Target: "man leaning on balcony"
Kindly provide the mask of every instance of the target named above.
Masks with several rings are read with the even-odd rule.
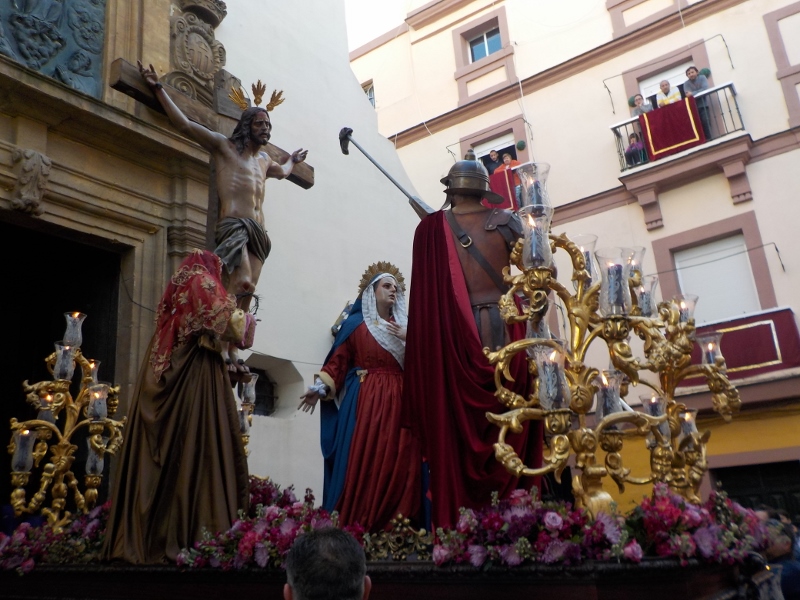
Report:
[[[681,99],[681,94],[679,88],[671,88],[670,82],[666,80],[662,80],[659,85],[661,91],[657,95],[657,103],[659,108],[680,101]]]
[[[709,89],[709,83],[706,76],[700,73],[696,67],[693,65],[686,70],[687,80],[683,85],[684,92],[686,96],[693,96],[702,91]],[[708,98],[708,94],[695,99],[706,140],[712,139],[711,130],[710,110]]]

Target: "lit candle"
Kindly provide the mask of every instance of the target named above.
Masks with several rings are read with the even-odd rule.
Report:
[[[67,324],[66,330],[63,339],[63,344],[79,348],[82,343],[82,334],[81,327],[86,315],[79,312],[74,312],[70,313],[64,313]]]
[[[679,313],[679,323],[685,323],[694,318],[694,313],[698,297],[697,295],[691,294],[679,294],[673,297],[673,300],[677,305]]]
[[[523,207],[519,212],[525,231],[523,253],[523,264],[525,268],[548,268],[553,266],[553,258],[549,240],[549,232],[550,224],[553,214],[553,208],[541,205]]]
[[[697,432],[696,423],[696,419],[697,409],[691,409],[684,412],[680,414],[681,422],[681,431],[684,436],[690,435]]]
[[[75,366],[74,361],[74,349],[70,344],[55,342],[56,354],[56,360],[54,368],[54,377],[58,380],[71,380],[73,375]]]
[[[709,342],[706,344],[705,361],[709,364],[715,364],[716,352],[715,344],[713,342]]]
[[[89,398],[88,417],[94,421],[102,420],[107,417],[107,406],[108,386],[104,384],[99,384],[89,387]]]
[[[38,419],[55,424],[55,418],[52,411],[52,406],[53,398],[51,394],[46,394],[40,397],[40,405],[37,417]]]
[[[660,417],[665,414],[666,404],[664,398],[657,396],[640,396],[645,413],[653,417]],[[657,428],[664,438],[669,439],[671,434],[667,420],[659,424]],[[648,447],[653,447],[657,441],[652,433],[647,435],[647,443]]]
[[[94,384],[98,384],[98,373],[100,364],[100,360],[92,360],[89,362],[91,373],[91,377]]]
[[[32,431],[26,429],[15,431],[13,436],[15,448],[12,457],[12,472],[30,472],[33,465],[33,455],[32,451],[34,442],[36,437]]]
[[[715,365],[718,359],[722,356],[720,350],[720,345],[722,333],[717,331],[711,331],[697,336],[696,340],[701,349],[701,360],[702,364],[706,364]]]
[[[538,394],[541,407],[546,410],[557,410],[569,407],[569,398],[561,363],[563,356],[556,350],[552,350],[545,346],[536,349],[536,360],[539,377],[539,385]]]
[[[613,371],[603,371],[596,381],[598,387],[596,415],[598,423],[607,416],[624,410],[620,396],[621,373],[615,370]],[[619,425],[611,425],[606,429],[619,430]]]

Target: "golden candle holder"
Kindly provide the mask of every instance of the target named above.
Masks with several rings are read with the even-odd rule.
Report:
[[[706,445],[711,432],[698,433],[687,407],[674,399],[677,386],[686,378],[703,376],[713,396],[713,408],[728,422],[741,405],[738,392],[727,378],[725,362],[717,346],[704,354],[703,364],[690,364],[695,328],[692,312],[697,297],[684,297],[660,303],[654,316],[648,305],[643,312],[637,303],[642,287],[641,261],[643,249],[615,249],[615,258],[597,251],[598,263],[592,264],[591,254],[565,236],[541,235],[534,220],[525,221],[529,214],[553,209],[533,206],[519,211],[527,230],[512,252],[510,262],[521,271],[513,276],[509,265],[502,273],[510,289],[500,300],[500,311],[507,323],[529,322],[528,332],[540,332],[552,291],[564,305],[568,323],[566,343],[545,337],[532,337],[516,341],[496,351],[483,350],[495,370],[496,397],[510,411],[502,414],[487,413],[488,420],[500,428],[494,456],[516,476],[539,476],[553,471],[558,481],[572,454],[579,473],[572,478],[576,504],[596,515],[598,511],[609,511],[613,498],[603,488],[603,480],[610,476],[622,493],[626,484],[644,485],[662,481],[691,502],[699,502],[698,491],[707,467]],[[622,401],[619,407],[600,413],[594,428],[587,423],[587,414],[592,410],[594,397],[606,387],[597,381],[601,371],[584,363],[590,345],[599,339],[606,343],[613,367],[625,376],[617,397],[620,401],[628,394],[628,384],[648,386],[663,405],[662,411],[637,412]],[[547,447],[541,468],[528,467],[505,440],[508,431],[519,433],[526,421],[543,420]],[[529,371],[534,377],[533,388],[527,398],[504,387],[513,357],[526,352]],[[623,446],[635,439],[645,440],[650,452],[650,472],[636,477],[623,464]],[[557,280],[554,262],[546,258],[561,249],[570,256],[575,294]],[[634,358],[628,340],[632,333],[644,340],[644,358]],[[639,378],[641,370],[658,374],[658,385]],[[597,462],[598,448],[606,454],[602,465]],[[521,295],[528,299],[519,309],[515,298]],[[614,400],[613,393],[599,397]],[[552,355],[561,355],[558,363]],[[598,265],[602,281],[598,281]]]
[[[105,453],[115,454],[121,446],[123,439],[121,431],[127,418],[117,421],[112,419],[119,405],[119,387],[97,382],[99,362],[85,358],[79,347],[81,341],[80,324],[85,316],[78,313],[66,313],[68,325],[64,341],[56,343],[56,351],[44,360],[53,379],[30,384],[24,380],[23,387],[27,402],[38,410],[37,418],[20,422],[15,418],[11,419],[12,437],[7,451],[12,455],[11,476],[12,486],[11,503],[16,516],[35,513],[40,510],[54,530],[59,531],[71,521],[71,513],[65,510],[70,489],[78,512],[87,513],[95,506],[102,477]],[[86,466],[82,492],[77,478],[71,469],[78,447],[71,442],[76,433],[84,427],[88,430],[87,446],[89,453]],[[37,468],[49,453],[50,457],[41,472],[38,488],[30,501],[26,501],[26,490],[33,468]],[[75,365],[80,366],[82,375],[78,394],[74,399],[70,391]],[[42,508],[50,491],[50,505]]]

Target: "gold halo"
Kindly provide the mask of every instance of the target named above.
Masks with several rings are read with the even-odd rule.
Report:
[[[359,296],[363,293],[367,286],[377,274],[386,273],[391,275],[397,280],[399,288],[403,293],[406,289],[405,280],[402,274],[396,266],[389,262],[385,261],[380,261],[369,266],[365,271],[359,285]]]

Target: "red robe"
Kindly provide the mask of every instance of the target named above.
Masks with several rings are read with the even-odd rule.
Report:
[[[429,462],[433,526],[438,527],[454,526],[457,520],[459,507],[479,508],[488,505],[493,491],[497,491],[502,499],[518,486],[519,480],[511,474],[495,459],[493,445],[498,440],[499,428],[487,421],[486,412],[502,413],[508,410],[495,399],[494,369],[485,358],[470,304],[466,283],[450,229],[441,211],[424,219],[417,228],[414,243],[404,387],[404,419],[421,439],[423,454]],[[541,462],[541,423],[528,424],[522,434],[509,434],[507,440],[530,467]],[[527,366],[523,356],[518,356],[510,368],[516,383],[506,382],[507,388],[526,395],[529,388]],[[525,325],[509,327],[511,340],[524,338]]]
[[[367,371],[360,386],[356,415],[356,421],[349,452],[344,487],[336,508],[339,512],[341,525],[360,523],[367,531],[381,531],[399,512],[405,517],[417,518],[421,499],[421,457],[418,443],[412,436],[410,431],[401,427],[403,372],[396,359],[373,338],[364,322],[360,324],[325,364],[322,370],[334,380],[337,390],[342,388],[348,371],[355,366]]]

